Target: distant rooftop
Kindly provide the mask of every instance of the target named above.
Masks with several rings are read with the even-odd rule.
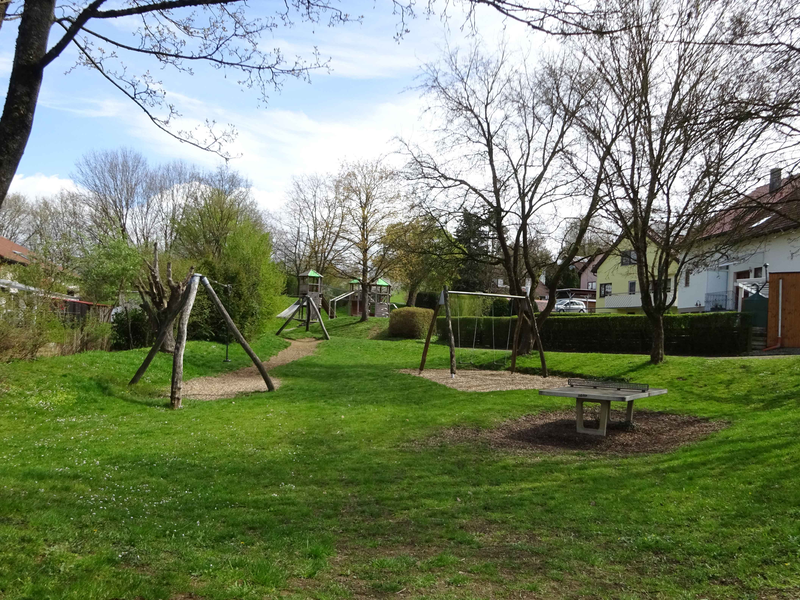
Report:
[[[30,262],[29,256],[31,251],[28,249],[4,237],[0,237],[0,260],[23,264],[29,264]]]

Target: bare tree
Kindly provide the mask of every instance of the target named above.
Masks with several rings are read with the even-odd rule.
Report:
[[[0,236],[4,237],[24,246],[27,244],[32,234],[30,226],[31,212],[31,206],[26,197],[21,194],[8,194],[6,201],[0,208]]]
[[[204,186],[196,174],[184,164],[176,163],[152,169],[142,155],[131,149],[88,153],[78,163],[74,178],[82,190],[75,195],[79,204],[86,208],[88,238],[92,244],[102,244],[109,239],[121,239],[140,250],[143,257],[143,275],[136,280],[136,287],[141,299],[141,304],[154,330],[158,330],[179,300],[185,281],[173,279],[171,253],[176,237],[176,217],[182,213],[188,197]],[[165,352],[173,352],[174,338],[169,332],[162,347]],[[167,259],[163,273],[159,252],[165,252]],[[220,181],[220,185],[236,186],[233,182]]]
[[[783,81],[764,71],[758,61],[743,61],[740,48],[723,43],[728,35],[723,3],[710,1],[620,0],[614,4],[620,31],[612,35],[578,40],[573,44],[584,65],[592,69],[596,83],[592,90],[591,116],[581,122],[593,152],[595,176],[601,178],[607,213],[634,251],[643,309],[655,332],[650,361],[658,363],[664,360],[663,315],[675,304],[680,272],[701,253],[715,252],[708,244],[699,249],[697,241],[723,215],[758,176],[765,162],[772,161],[786,141],[778,134],[780,125],[797,110],[797,100],[774,103],[775,98],[783,95]]]
[[[116,150],[91,152],[80,158],[76,164],[76,172],[73,176],[74,180],[85,191],[81,194],[83,205],[87,208],[91,229],[97,237],[108,235],[124,238],[139,246],[154,242],[155,213],[151,193],[150,169],[144,156],[140,153],[127,148]]]
[[[385,166],[382,159],[376,159],[343,164],[337,182],[344,205],[344,230],[343,235],[346,245],[341,264],[336,266],[336,270],[344,277],[357,279],[361,285],[362,322],[369,318],[369,289],[372,284],[391,270],[396,256],[386,238],[387,227],[400,218],[400,195],[396,172]]]
[[[294,178],[285,209],[291,212],[297,228],[302,231],[307,241],[307,257],[309,265],[324,276],[330,273],[332,265],[338,262],[344,250],[343,239],[345,220],[345,207],[340,186],[336,186],[335,177],[331,175],[312,174]]]
[[[293,276],[294,280],[298,282],[300,274],[311,268],[310,262],[309,239],[296,213],[289,212],[287,216],[280,218],[273,229],[274,251],[277,262],[281,265],[285,274]]]
[[[476,44],[466,52],[448,51],[442,63],[425,65],[422,90],[430,100],[430,109],[441,119],[433,152],[404,142],[408,158],[407,177],[428,189],[428,202],[421,207],[448,229],[453,219],[465,213],[477,216],[490,233],[490,243],[474,246],[486,254],[467,257],[503,267],[511,294],[523,295],[527,278],[536,283],[543,266],[534,259],[540,253],[536,241],[546,229],[552,236],[559,228],[552,224],[570,214],[577,225],[571,228],[570,242],[557,253],[553,281],[558,282],[578,251],[589,223],[599,206],[599,196],[590,189],[585,202],[568,199],[582,179],[568,170],[574,148],[576,119],[583,109],[588,83],[581,79],[579,70],[566,59],[554,59],[534,65],[532,73],[523,57],[513,57],[504,45],[495,56],[485,55]],[[534,341],[532,315],[527,312],[519,351],[529,353]],[[551,293],[548,305],[537,318],[541,324],[555,305],[555,293]]]
[[[309,62],[299,58],[287,59],[279,49],[265,51],[261,39],[297,19],[316,22],[326,19],[330,25],[346,22],[354,18],[327,0],[295,0],[277,5],[273,13],[263,18],[249,16],[245,0],[139,0],[121,5],[104,0],[13,0],[0,3],[0,27],[5,21],[19,20],[16,36],[16,48],[0,125],[0,206],[5,197],[30,135],[41,85],[48,67],[55,64],[70,45],[77,50],[78,59],[74,66],[94,70],[143,112],[156,126],[177,139],[203,149],[224,154],[223,144],[233,136],[231,129],[218,131],[213,122],[206,123],[205,131],[177,131],[172,121],[180,114],[169,100],[162,84],[151,75],[155,69],[138,74],[128,67],[125,59],[137,56],[149,58],[159,66],[190,75],[196,63],[205,62],[217,69],[239,72],[241,86],[255,89],[263,102],[286,76],[307,78],[310,71],[323,65],[315,50]],[[104,27],[108,22],[121,22],[121,27]],[[133,39],[124,36],[133,30]]]
[[[60,274],[68,274],[76,271],[80,261],[87,251],[87,230],[83,210],[74,192],[63,190],[52,198],[40,198],[30,209],[30,236],[27,243],[50,279],[54,281],[60,278]]]

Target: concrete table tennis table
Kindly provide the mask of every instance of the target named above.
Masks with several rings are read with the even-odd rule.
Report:
[[[625,383],[579,379],[568,379],[569,386],[542,390],[539,391],[539,395],[576,398],[576,420],[578,432],[592,435],[605,436],[607,431],[611,402],[626,402],[626,423],[632,423],[634,401],[639,399],[666,394],[667,389],[651,388],[646,384]],[[600,412],[599,427],[595,429],[585,428],[583,418],[583,406],[584,402],[600,403]]]

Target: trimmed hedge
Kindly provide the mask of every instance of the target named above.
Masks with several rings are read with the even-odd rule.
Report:
[[[440,292],[418,292],[416,298],[415,302],[415,306],[419,308],[424,308],[435,309],[439,299]]]
[[[423,338],[427,335],[427,331],[433,315],[433,310],[425,308],[409,307],[395,309],[391,312],[389,318],[389,335],[392,337],[416,339]]]
[[[545,350],[571,352],[649,354],[653,342],[650,323],[645,315],[577,315],[567,314],[562,316],[550,316],[545,322],[541,333]],[[734,356],[749,351],[750,325],[748,315],[732,312],[696,313],[664,316],[665,352],[672,355],[718,356]],[[492,321],[494,321],[494,347],[504,349],[516,323],[516,318],[499,318],[483,317],[477,319],[477,333],[475,317],[453,318],[453,331],[457,345],[460,329],[461,347],[475,347],[492,348]],[[440,339],[444,340],[446,325],[445,317],[438,317],[437,329]]]

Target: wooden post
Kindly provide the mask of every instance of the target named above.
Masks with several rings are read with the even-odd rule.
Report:
[[[447,327],[449,339],[450,351],[450,366],[451,378],[454,378],[456,374],[456,368],[455,345],[452,328],[451,313],[449,302],[449,296],[447,287],[444,287],[442,294],[445,307]]]
[[[275,388],[263,364],[242,335],[237,328],[213,289],[207,278],[203,276],[201,281],[215,306],[225,321],[229,329],[239,343],[251,359],[259,371],[267,386],[268,391],[272,392]]]
[[[181,408],[182,396],[183,361],[187,335],[188,320],[195,300],[199,282],[199,275],[194,275],[191,279],[188,288],[187,298],[179,319],[175,350],[173,354],[173,365],[171,387],[171,406],[174,410]]]
[[[325,335],[326,340],[330,340],[330,337],[324,324],[322,319],[321,314],[313,299],[309,299],[308,303],[313,308],[316,315],[319,321],[319,323],[323,331],[324,337]]]
[[[309,331],[311,316],[311,311],[310,304],[313,304],[313,300],[308,296],[305,297],[306,311],[306,317],[305,321],[306,321],[305,327],[307,332]]]
[[[518,349],[519,340],[521,332],[521,328],[523,316],[521,310],[518,310],[517,322],[515,330],[512,348],[511,364],[510,371],[512,374],[515,372]]]
[[[176,307],[174,313],[168,315],[167,319],[163,322],[156,339],[155,343],[151,349],[143,362],[129,383],[129,385],[135,385],[141,378],[147,370],[154,357],[157,355],[163,342],[171,328],[175,319],[185,304],[188,297],[189,286],[184,292],[180,301]]]
[[[438,301],[428,330],[420,364],[419,371],[420,375],[423,372],[425,365],[430,343],[432,336],[432,334],[436,327],[436,322],[441,306]]]
[[[284,323],[276,333],[276,335],[280,335],[280,334],[283,330],[294,317],[295,315],[302,306],[302,301],[301,301],[292,313],[286,320]]]
[[[535,337],[535,341],[539,353],[542,373],[542,377],[548,377],[548,371],[543,347],[539,333],[538,326],[532,303],[529,297],[526,294],[526,299],[531,315],[531,326]]]

